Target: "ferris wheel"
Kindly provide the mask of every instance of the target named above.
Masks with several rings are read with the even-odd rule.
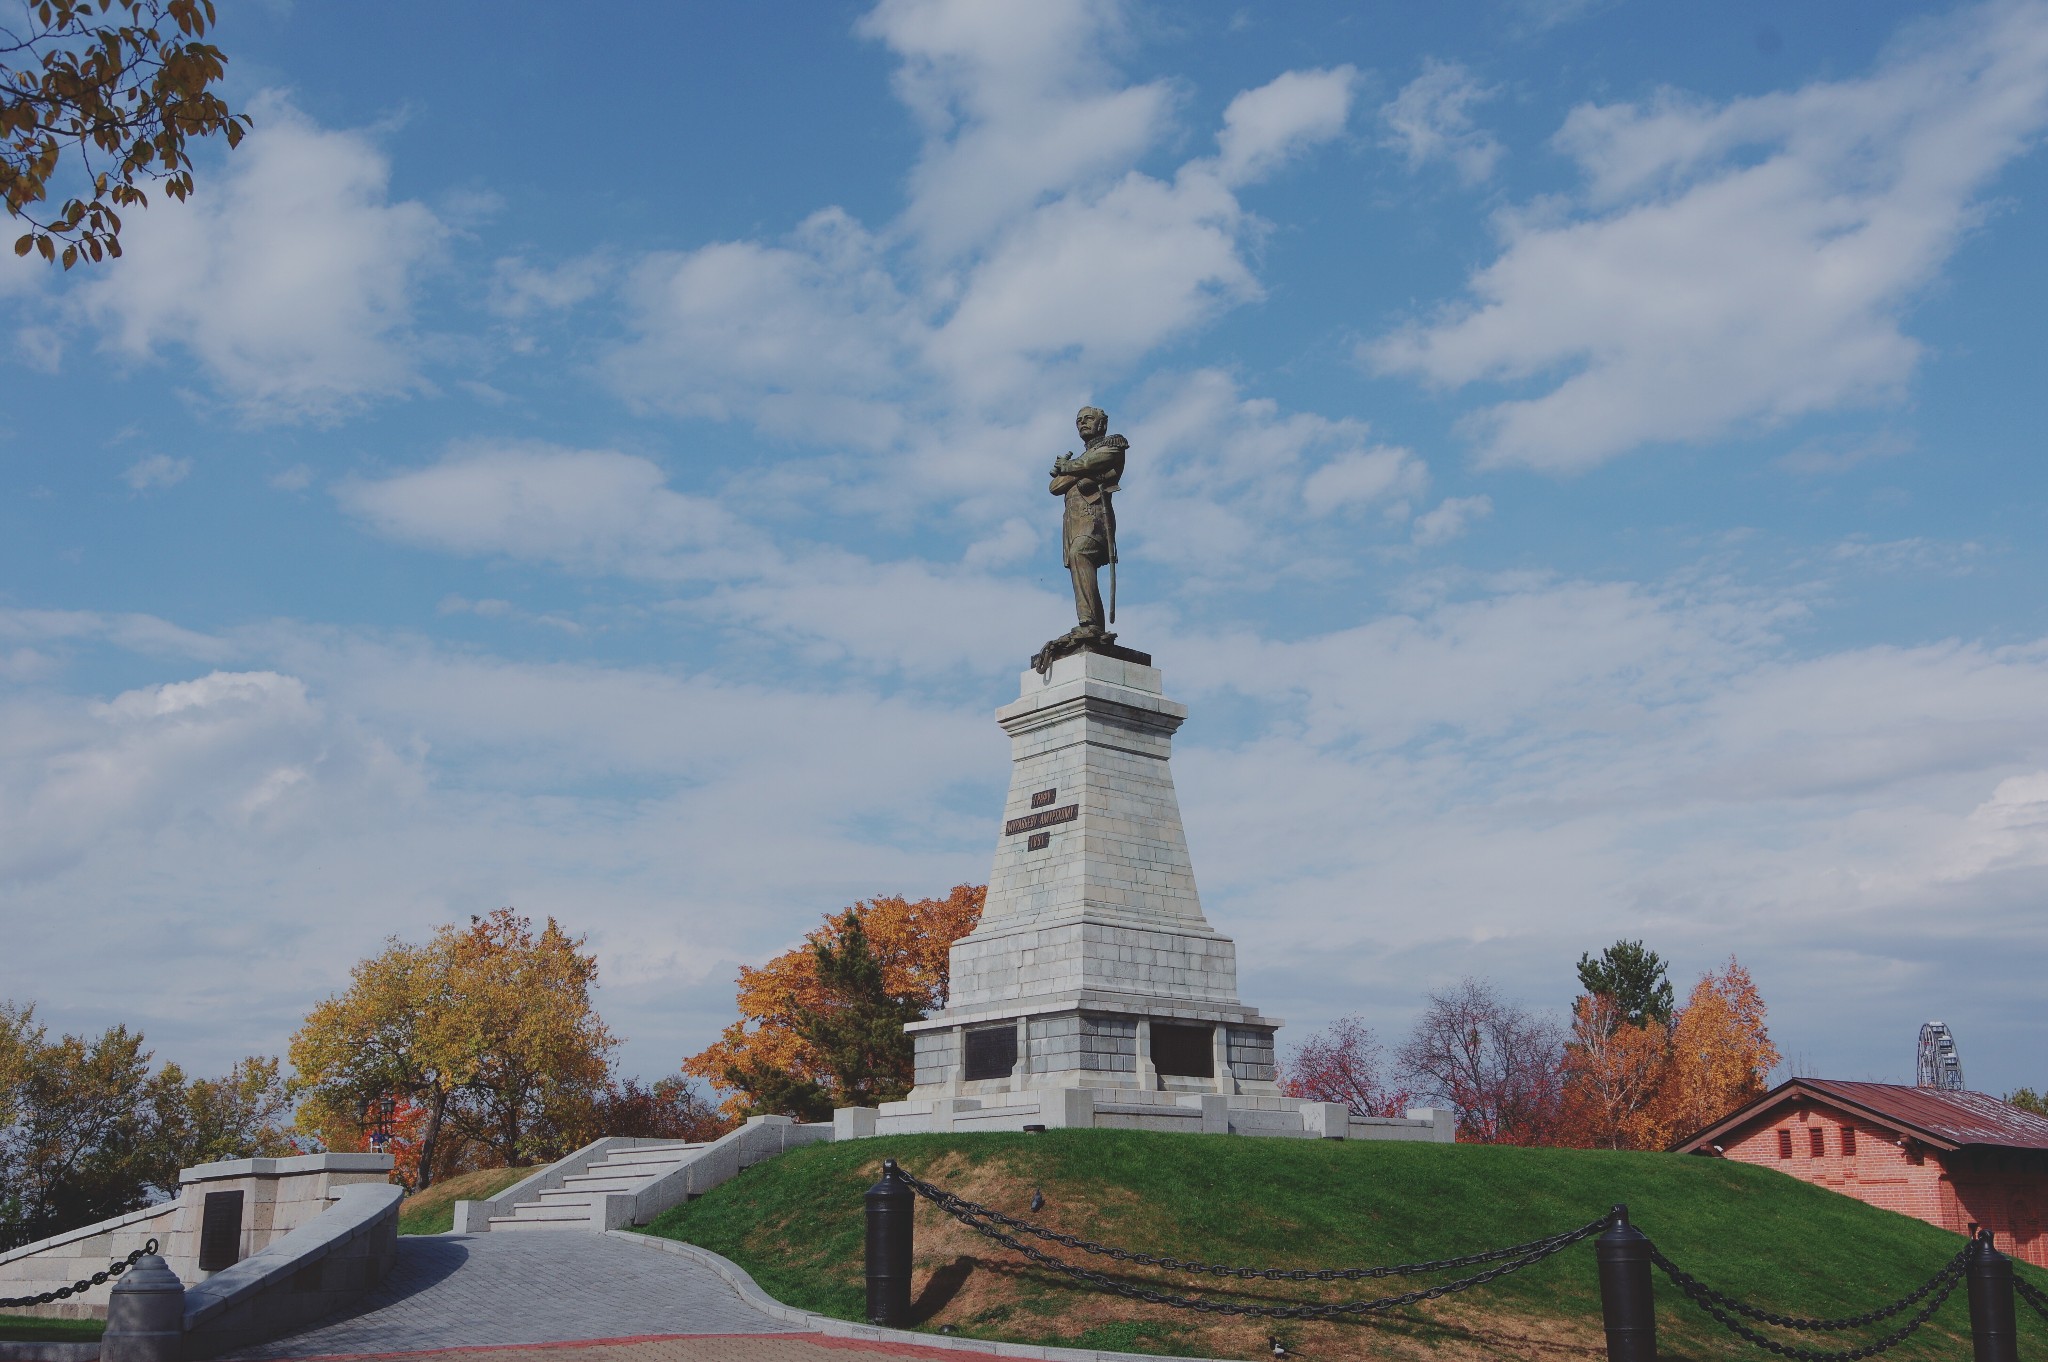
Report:
[[[1960,1092],[1965,1088],[1961,1061],[1956,1043],[1945,1022],[1935,1021],[1922,1024],[1918,1042],[1916,1087]]]

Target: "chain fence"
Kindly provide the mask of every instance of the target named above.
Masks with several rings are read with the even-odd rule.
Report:
[[[1611,1226],[1627,1229],[1620,1207],[1582,1226],[1512,1246],[1441,1259],[1365,1267],[1306,1269],[1244,1266],[1203,1262],[1128,1250],[1059,1231],[968,1200],[895,1167],[894,1173],[916,1194],[976,1233],[1068,1278],[1106,1292],[1155,1305],[1220,1315],[1278,1319],[1330,1319],[1378,1314],[1472,1289],[1529,1267]],[[1638,1237],[1649,1259],[1689,1299],[1717,1323],[1746,1342],[1794,1362],[1857,1362],[1884,1354],[1913,1336],[1941,1310],[1987,1245],[1975,1238],[1923,1283],[1894,1301],[1858,1314],[1836,1318],[1805,1317],[1766,1310],[1737,1299],[1687,1273],[1654,1246]],[[1192,1276],[1244,1281],[1331,1282],[1408,1277],[1484,1266],[1485,1270],[1424,1288],[1362,1300],[1260,1304],[1180,1295],[1068,1262],[1027,1242],[1031,1238],[1119,1262]],[[1744,1321],[1805,1334],[1829,1334],[1869,1328],[1908,1313],[1913,1312],[1892,1332],[1855,1348],[1827,1352],[1767,1336]],[[2048,1321],[2048,1293],[2014,1274],[2014,1289],[2027,1305]]]
[[[1250,1268],[1200,1263],[1110,1247],[1028,1222],[965,1199],[900,1170],[898,1174],[915,1192],[967,1227],[1045,1267],[1104,1291],[1152,1304],[1221,1315],[1279,1319],[1328,1319],[1381,1313],[1480,1286],[1527,1267],[1599,1232],[1610,1223],[1605,1215],[1581,1227],[1519,1245],[1454,1258],[1367,1268],[1331,1269]],[[1065,1261],[1023,1242],[1008,1229],[1118,1261],[1188,1273],[1246,1280],[1335,1281],[1415,1275],[1489,1263],[1499,1264],[1471,1276],[1404,1293],[1357,1301],[1259,1305],[1175,1295],[1128,1282]]]
[[[33,1295],[13,1298],[0,1298],[0,1309],[50,1304],[83,1292],[123,1275],[143,1256],[158,1253],[160,1241],[151,1237],[145,1244],[132,1252],[125,1258],[112,1260],[106,1269],[94,1273],[91,1277],[80,1279],[70,1285]]]
[[[1818,1319],[1783,1315],[1752,1307],[1702,1283],[1684,1271],[1652,1246],[1649,1250],[1651,1261],[1691,1300],[1725,1328],[1750,1343],[1796,1362],[1854,1362],[1882,1354],[1909,1338],[1938,1312],[1966,1273],[1980,1246],[1974,1239],[1931,1278],[1906,1296],[1872,1311],[1837,1319]],[[1744,1325],[1737,1315],[1785,1329],[1820,1332],[1838,1332],[1866,1327],[1900,1313],[1931,1294],[1933,1298],[1899,1329],[1857,1349],[1827,1352],[1803,1348],[1768,1337]]]
[[[2028,1304],[2044,1321],[2048,1321],[2048,1295],[2015,1272],[2014,1283],[2016,1294]]]

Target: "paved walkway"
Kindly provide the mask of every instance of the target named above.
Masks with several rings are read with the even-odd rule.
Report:
[[[377,1359],[402,1359],[406,1362],[873,1362],[881,1358],[912,1358],[934,1362],[1018,1362],[1015,1358],[964,1350],[947,1350],[911,1344],[872,1342],[801,1333],[776,1335],[681,1335],[652,1338],[467,1349],[448,1349],[396,1354],[340,1355],[350,1362],[373,1362]],[[341,1362],[338,1356],[325,1362]]]
[[[615,1362],[695,1362],[700,1357],[810,1362],[804,1353],[675,1352],[675,1335],[801,1335],[801,1327],[764,1315],[710,1270],[685,1258],[595,1234],[525,1233],[400,1237],[395,1269],[361,1306],[300,1333],[227,1356],[232,1359],[278,1359],[368,1355],[604,1340],[619,1341],[591,1354]],[[572,1362],[563,1350],[552,1347],[537,1355],[549,1362]],[[842,1349],[829,1354],[834,1362],[851,1362]],[[510,1352],[496,1355],[505,1362],[517,1362]]]

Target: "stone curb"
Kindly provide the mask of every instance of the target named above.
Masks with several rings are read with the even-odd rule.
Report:
[[[74,1342],[50,1341],[0,1341],[0,1362],[96,1362],[101,1350],[101,1344],[96,1341]]]
[[[653,1235],[624,1230],[610,1230],[608,1236],[633,1241],[693,1260],[721,1277],[751,1305],[770,1316],[835,1337],[944,1350],[1046,1360],[1050,1362],[1216,1362],[1212,1359],[1177,1357],[973,1339],[956,1335],[933,1334],[854,1323],[789,1306],[768,1295],[741,1266],[702,1247]]]

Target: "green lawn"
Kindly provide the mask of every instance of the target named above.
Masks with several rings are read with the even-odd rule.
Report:
[[[0,1341],[23,1342],[90,1342],[98,1340],[104,1332],[105,1321],[97,1319],[55,1319],[0,1313]]]
[[[1282,1267],[1338,1267],[1435,1258],[1520,1242],[1588,1222],[1619,1201],[1666,1255],[1707,1283],[1763,1307],[1810,1316],[1852,1315],[1893,1299],[1925,1280],[1963,1246],[1961,1238],[1756,1166],[1674,1155],[1406,1143],[1269,1140],[1114,1131],[1053,1131],[1046,1134],[890,1137],[805,1148],[772,1160],[661,1218],[647,1231],[696,1243],[737,1261],[779,1300],[851,1320],[863,1313],[862,1196],[889,1155],[920,1176],[1021,1216],[1036,1185],[1048,1199],[1040,1220],[1101,1241],[1194,1259]],[[928,1328],[947,1323],[972,1336],[1226,1356],[1274,1331],[1307,1356],[1581,1356],[1599,1345],[1599,1303],[1590,1243],[1438,1306],[1363,1324],[1244,1324],[1111,1297],[1077,1286],[919,1205],[920,1263],[940,1279],[925,1291]],[[1768,1356],[1724,1333],[1659,1276],[1660,1353],[1674,1359]],[[1897,1357],[1946,1361],[1970,1354],[1962,1288]],[[1351,1298],[1436,1280],[1401,1283],[1258,1283],[1237,1299]],[[1217,1289],[1215,1283],[1125,1269],[1127,1277],[1182,1294]],[[2021,1304],[2023,1355],[2048,1358],[2048,1329]],[[1872,1334],[1795,1337],[1792,1343],[1832,1350],[1868,1342]],[[1057,1248],[1052,1251],[1100,1270],[1118,1265]]]
[[[404,1200],[400,1209],[399,1233],[403,1235],[422,1235],[450,1232],[453,1227],[453,1207],[456,1200],[485,1200],[495,1195],[535,1172],[532,1167],[479,1170],[454,1176]]]

